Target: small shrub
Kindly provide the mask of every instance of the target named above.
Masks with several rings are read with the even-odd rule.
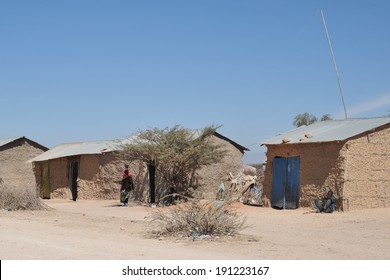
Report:
[[[233,235],[237,233],[242,229],[245,228],[245,217],[244,217],[234,209],[232,203],[226,202],[219,205],[209,201],[193,200],[189,202],[180,204],[174,207],[158,209],[151,213],[148,218],[153,222],[158,222],[161,226],[161,230],[158,234],[166,235],[188,237],[196,235],[209,235],[213,234],[224,235]]]
[[[38,196],[36,188],[32,187],[14,187],[8,186],[2,183],[0,185],[0,209],[21,210],[47,210],[48,206],[44,204]]]

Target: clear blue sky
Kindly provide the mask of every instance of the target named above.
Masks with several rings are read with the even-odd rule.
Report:
[[[259,141],[294,128],[292,122],[297,114],[308,112],[320,117],[329,113],[335,120],[344,118],[343,108],[320,11],[324,12],[341,78],[348,114],[351,118],[389,115],[390,102],[390,0],[345,1],[211,0],[61,0],[34,1],[0,0],[0,138],[25,136],[50,148],[63,142],[90,141],[124,138],[136,131],[154,127],[165,128],[178,124],[195,130],[210,125],[222,125],[218,132],[253,150],[246,155],[246,162],[263,161],[265,149],[258,146]]]

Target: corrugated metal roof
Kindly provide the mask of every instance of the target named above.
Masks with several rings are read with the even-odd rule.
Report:
[[[74,156],[88,154],[101,154],[118,150],[119,146],[123,144],[129,140],[127,139],[125,140],[115,140],[101,141],[85,142],[67,143],[58,145],[49,150],[42,154],[34,158],[29,160],[28,162],[36,162],[49,160],[64,157]]]
[[[390,117],[382,117],[378,118],[351,119],[343,120],[333,120],[317,122],[307,126],[302,126],[296,129],[275,136],[260,142],[260,145],[282,144],[283,139],[289,139],[289,143],[326,142],[347,140],[352,137],[390,123]],[[310,135],[310,138],[305,137],[305,135]]]
[[[29,163],[33,162],[37,162],[49,160],[58,158],[88,154],[100,154],[115,151],[119,149],[121,145],[126,144],[132,143],[136,137],[137,136],[133,136],[128,138],[120,140],[96,141],[86,142],[82,142],[66,143],[58,145],[38,156],[28,161]],[[248,150],[246,147],[240,146],[243,150]],[[228,140],[234,143],[236,143],[225,137]],[[196,133],[194,136],[196,137]]]
[[[0,139],[0,147],[15,141],[21,138],[23,138],[23,136],[18,137],[6,138]]]

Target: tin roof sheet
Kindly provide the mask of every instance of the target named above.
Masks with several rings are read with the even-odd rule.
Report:
[[[119,140],[97,141],[86,142],[82,142],[66,143],[58,145],[38,156],[33,158],[28,161],[29,163],[34,162],[44,161],[58,158],[81,155],[86,154],[102,154],[108,152],[112,152],[120,149],[121,145],[132,143],[136,136],[132,136],[125,139]],[[244,147],[239,145],[232,141],[228,139],[230,141],[234,143],[245,150],[248,150]],[[219,133],[220,137],[222,137]]]
[[[369,131],[374,130],[379,127],[390,123],[390,117],[355,119],[322,121],[306,126],[302,126],[293,130],[275,136],[260,142],[260,145],[282,144],[284,139],[289,139],[289,143],[325,142],[338,141],[343,141],[360,134]],[[306,135],[310,137],[305,137]]]
[[[56,146],[42,154],[34,158],[29,160],[28,162],[33,162],[44,161],[57,158],[73,156],[87,154],[101,154],[118,150],[119,146],[125,143],[126,140],[110,140],[106,141],[81,142],[60,144]]]

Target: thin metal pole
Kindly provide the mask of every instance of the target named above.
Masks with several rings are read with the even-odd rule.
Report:
[[[346,120],[347,118],[347,112],[344,100],[343,92],[341,84],[340,76],[338,70],[332,46],[328,31],[326,24],[325,18],[323,12],[321,8],[321,14],[323,22],[327,37],[330,50],[332,57],[335,70],[337,78],[339,90],[340,90],[341,97],[344,109],[345,117]]]

